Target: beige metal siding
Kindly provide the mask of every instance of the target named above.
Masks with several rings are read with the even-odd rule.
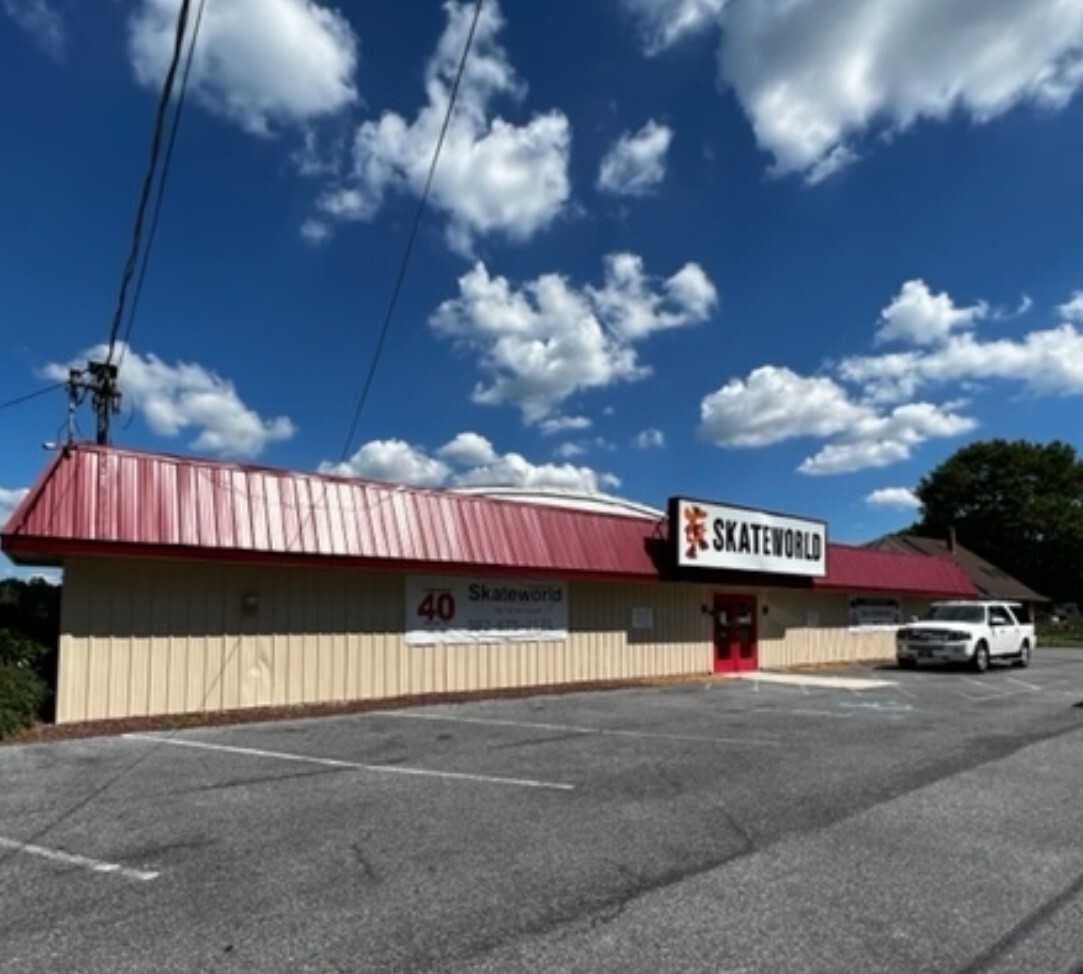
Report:
[[[768,669],[839,662],[858,662],[893,658],[895,653],[894,629],[850,629],[849,624],[849,595],[768,590],[760,592],[761,614],[759,661],[761,668]],[[920,613],[929,603],[921,600],[901,599],[903,618]]]
[[[569,637],[563,640],[500,644],[409,646],[404,643],[404,576],[400,573],[310,570],[153,561],[80,559],[66,565],[57,715],[59,722],[269,706],[320,703],[438,693],[704,673],[711,669],[708,618],[699,610],[705,593],[696,586],[665,584],[569,583]],[[632,609],[651,607],[654,625],[650,630],[631,630]],[[256,612],[243,609],[246,595],[259,599]]]
[[[66,565],[57,700],[57,722],[287,705],[327,703],[402,696],[708,673],[712,667],[711,624],[701,608],[725,587],[668,583],[569,583],[569,634],[567,639],[537,642],[410,646],[403,640],[405,583],[404,574],[155,561],[79,559]],[[764,668],[891,657],[895,651],[892,632],[848,629],[848,596],[797,591],[736,589],[759,599],[759,665]],[[632,630],[632,612],[636,607],[653,610],[652,628]],[[244,609],[248,595],[259,601],[255,612]],[[906,602],[904,614],[920,611],[921,603]]]

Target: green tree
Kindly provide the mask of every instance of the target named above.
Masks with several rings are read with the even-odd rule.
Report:
[[[46,648],[10,630],[0,628],[0,739],[14,734],[31,725],[39,715],[49,692],[45,683],[35,671],[35,666],[43,659],[47,652]]]
[[[46,651],[35,655],[29,665],[49,690],[39,715],[47,721],[54,717],[58,654],[61,588],[41,580],[24,581],[4,578],[0,583],[0,631],[9,630],[11,634],[43,646]],[[0,643],[0,665],[4,665],[4,648]]]
[[[1083,462],[1071,445],[1058,441],[1045,444],[997,439],[975,443],[958,450],[921,480],[915,492],[923,505],[923,517],[914,527],[917,533],[943,539],[952,527],[961,543],[1056,602],[1083,602]]]

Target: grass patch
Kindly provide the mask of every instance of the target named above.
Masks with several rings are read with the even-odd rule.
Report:
[[[1064,648],[1078,648],[1083,649],[1083,626],[1076,625],[1069,627],[1041,627],[1037,632],[1037,643],[1039,647]]]

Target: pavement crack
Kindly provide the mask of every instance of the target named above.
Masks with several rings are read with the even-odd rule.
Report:
[[[967,965],[959,970],[955,974],[978,974],[991,968],[1010,950],[1020,944],[1063,908],[1069,905],[1083,890],[1083,873],[1057,894],[1030,913],[1007,933]],[[1083,972],[1083,965],[1074,969],[1072,974]]]

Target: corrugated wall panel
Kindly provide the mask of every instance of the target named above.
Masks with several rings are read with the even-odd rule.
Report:
[[[73,560],[66,575],[58,706],[59,721],[361,699],[706,672],[710,664],[707,622],[698,609],[703,596],[694,586],[605,583],[569,583],[571,635],[563,640],[481,645],[407,646],[403,639],[405,576],[395,573],[350,572],[166,562]],[[654,609],[656,628],[648,633],[630,631],[631,609],[640,604]],[[244,611],[246,594],[258,597],[256,612]]]
[[[403,639],[405,583],[403,574],[171,562],[73,560],[66,573],[58,699],[59,721],[392,697],[406,695],[702,673],[711,669],[710,620],[700,609],[718,589],[688,584],[569,582],[569,636],[564,640],[478,645],[408,646]],[[760,665],[764,668],[891,657],[893,632],[848,630],[848,597],[835,593],[759,591]],[[651,630],[632,630],[632,610],[650,607],[655,621]],[[243,607],[248,594],[259,600],[254,612]],[[921,603],[907,602],[904,613],[918,612]]]
[[[813,594],[772,591],[759,593],[761,605],[768,605],[768,613],[761,616],[759,659],[761,668],[767,669],[838,662],[864,662],[894,658],[895,646],[894,629],[849,629],[849,595],[822,593]],[[903,599],[901,605],[904,620],[923,611],[929,600]]]

